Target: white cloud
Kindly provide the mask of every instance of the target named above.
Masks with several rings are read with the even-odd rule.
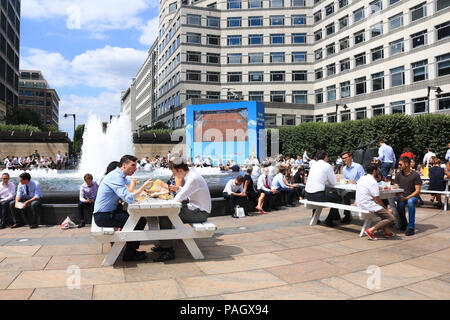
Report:
[[[139,40],[141,44],[152,46],[153,43],[158,36],[158,31],[159,19],[160,18],[156,17],[147,22],[147,24],[139,30],[143,33],[142,34]]]

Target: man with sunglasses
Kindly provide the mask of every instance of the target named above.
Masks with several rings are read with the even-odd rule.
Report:
[[[14,183],[10,182],[10,177],[8,173],[4,173],[3,175],[2,173],[2,182],[0,186],[0,196],[1,212],[1,216],[0,229],[2,229],[6,228],[7,224],[7,220],[9,208],[9,203],[14,199],[15,191],[15,187]]]

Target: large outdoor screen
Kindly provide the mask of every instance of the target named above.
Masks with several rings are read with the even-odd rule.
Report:
[[[248,109],[235,109],[231,110],[196,111],[194,111],[194,142],[223,142],[248,141]]]

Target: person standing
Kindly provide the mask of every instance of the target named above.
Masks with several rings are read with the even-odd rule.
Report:
[[[308,151],[306,150],[304,150],[303,159],[302,157],[303,164],[308,164],[312,159],[308,157]]]
[[[448,145],[448,149],[445,156],[445,161],[448,162],[450,161],[450,142]]]
[[[68,170],[69,166],[69,157],[67,152],[66,152],[63,157],[63,165],[65,170]]]
[[[42,198],[43,198],[39,182],[31,180],[31,176],[27,171],[19,176],[19,183],[15,200],[10,202],[10,208],[14,224],[11,228],[17,228],[23,226],[21,215],[27,215],[27,219],[31,230],[38,227],[37,221],[40,215],[42,204]]]
[[[388,177],[390,170],[394,168],[396,161],[395,153],[394,152],[391,146],[387,145],[384,140],[380,140],[379,143],[380,148],[378,149],[379,157],[375,158],[381,162],[381,172],[383,176],[385,179]]]
[[[341,157],[342,156],[338,156],[335,165],[336,163],[335,170],[335,174],[340,174],[341,168],[342,168],[343,160]]]
[[[430,161],[432,157],[436,157],[436,154],[434,152],[433,153],[431,148],[428,148],[426,153],[423,159],[423,164],[427,166],[425,167],[430,167]]]
[[[103,178],[98,189],[97,196],[94,205],[94,219],[97,226],[108,228],[123,228],[130,215],[119,206],[119,199],[127,203],[134,203],[135,197],[142,193],[144,189],[152,185],[153,181],[152,179],[147,180],[138,190],[131,192],[127,189],[128,181],[125,177],[133,175],[137,168],[137,158],[131,155],[124,155],[121,159],[118,167],[113,170]],[[136,242],[127,242],[123,256],[123,261],[136,261],[146,259],[146,252],[141,252],[137,251],[141,242]],[[146,225],[146,219],[141,217],[134,230],[143,230]]]
[[[84,210],[85,208],[89,210],[93,210],[94,203],[97,195],[98,190],[98,186],[97,182],[93,181],[93,176],[90,174],[85,174],[84,179],[85,183],[81,185],[80,190],[79,200],[78,207],[78,214],[80,222],[79,228],[85,227]]]
[[[63,155],[62,155],[60,151],[58,151],[56,157],[56,166],[57,170],[61,170],[62,168]]]
[[[400,170],[395,177],[395,186],[402,188],[405,191],[402,193],[398,193],[396,198],[397,208],[401,221],[400,230],[406,230],[405,235],[410,236],[414,235],[415,223],[415,206],[418,201],[418,197],[421,190],[422,181],[419,174],[416,172],[411,170],[410,165],[410,158],[404,157],[399,160],[399,166]],[[405,209],[408,205],[409,222],[406,220]]]
[[[0,196],[1,212],[1,216],[0,229],[2,229],[6,228],[7,224],[7,220],[9,211],[10,202],[13,201],[15,193],[15,187],[14,183],[10,182],[10,177],[8,173],[4,173],[3,175],[2,173],[2,182],[0,185]]]

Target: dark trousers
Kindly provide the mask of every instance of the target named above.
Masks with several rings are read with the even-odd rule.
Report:
[[[244,210],[247,214],[248,210],[248,201],[246,197],[245,197],[230,195],[229,194],[224,192],[223,195],[223,197],[227,200],[228,204],[228,213],[230,214],[234,214],[234,207],[237,205],[239,205],[244,208]]]
[[[95,223],[100,227],[111,228],[123,228],[129,218],[129,214],[125,211],[120,211],[118,210],[114,212],[104,213],[98,213],[94,214]],[[134,254],[134,251],[138,249],[140,245],[139,240],[134,242],[127,242],[125,249],[124,255],[130,255]],[[147,222],[145,218],[141,218],[136,226],[134,230],[144,230]]]
[[[7,224],[8,217],[10,217],[10,202],[15,202],[15,200],[11,200],[9,201],[2,201],[1,204],[1,221],[0,225],[4,226],[8,225]]]
[[[383,162],[381,165],[381,172],[384,178],[388,178],[387,177],[390,171],[390,169],[394,167],[393,163],[387,162]]]
[[[291,204],[293,203],[293,199],[295,192],[294,188],[281,188],[279,189],[278,190],[278,194],[276,194],[280,197],[286,195],[287,197],[287,204]]]
[[[10,201],[10,208],[12,215],[12,219],[14,224],[27,223],[31,226],[32,225],[38,225],[38,219],[40,215],[42,204],[41,200],[35,200],[28,205],[25,209],[20,210],[15,208],[15,201]],[[19,202],[23,202],[29,200],[29,199],[22,197]]]
[[[307,193],[306,191],[306,199],[310,201],[321,202],[326,202],[341,203],[342,201],[341,197],[337,194],[332,192],[326,191],[321,191],[323,192],[311,193]],[[340,220],[340,217],[338,209],[332,208],[331,207],[328,217],[325,219],[328,221],[336,220]]]
[[[356,199],[355,198],[356,193],[354,192],[348,192],[343,198],[343,204],[347,205],[351,205],[352,200]],[[344,211],[345,216],[351,216],[351,212],[347,210]]]
[[[205,211],[201,211],[200,209],[196,208],[190,208],[184,203],[180,211],[179,216],[183,223],[201,223],[206,222],[209,216],[209,213]],[[166,217],[159,217],[160,230],[172,229],[172,224],[169,218],[165,216]],[[173,248],[173,240],[160,240],[159,243],[160,247],[167,249]]]
[[[85,208],[93,212],[94,203],[90,203],[82,202],[80,201],[78,204],[78,217],[80,221],[85,221],[84,216],[84,210]]]

